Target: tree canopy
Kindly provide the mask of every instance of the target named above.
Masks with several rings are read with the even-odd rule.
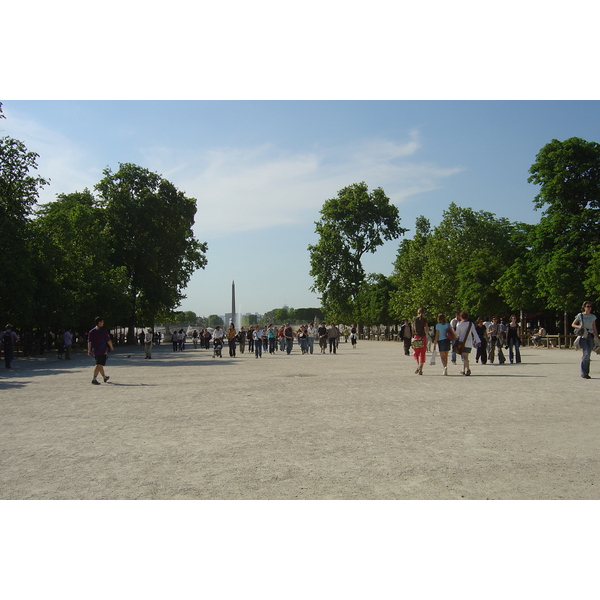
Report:
[[[315,225],[319,239],[317,243],[308,247],[311,267],[310,274],[314,279],[312,290],[319,293],[323,309],[329,319],[347,322],[353,321],[356,313],[356,299],[366,275],[361,260],[365,253],[374,253],[385,241],[395,239],[407,230],[400,227],[400,218],[398,208],[392,204],[381,187],[369,192],[366,184],[362,182],[350,185],[339,191],[336,197],[325,201],[320,212],[321,218]]]
[[[182,290],[186,285],[194,271],[205,266],[207,245],[196,240],[192,230],[196,208],[196,199],[188,198],[170,182],[146,169],[130,163],[123,163],[117,172],[112,172],[110,168],[104,169],[104,178],[95,186],[100,195],[99,204],[105,211],[106,225],[111,242],[111,253],[109,259],[113,266],[124,268],[127,284],[126,296],[128,303],[125,318],[131,332],[137,323],[153,323],[156,318],[166,313],[183,299]]]
[[[600,144],[574,137],[563,141],[553,140],[541,149],[530,169],[529,182],[539,185],[539,191],[534,200],[536,208],[543,209],[542,217],[534,232],[531,257],[536,275],[537,288],[540,295],[546,298],[549,307],[560,310],[576,310],[585,296],[600,294],[600,275],[597,267],[598,263],[600,216]]]
[[[115,174],[108,167],[96,188],[98,197],[89,190],[59,194],[55,201],[36,208],[39,191],[48,181],[36,173],[38,154],[28,151],[23,142],[4,136],[0,141],[0,269],[15,292],[0,296],[0,314],[23,327],[59,328],[64,327],[84,328],[98,313],[114,324],[128,325],[131,334],[136,325],[145,324],[152,325],[156,319],[169,315],[184,297],[182,292],[194,271],[205,266],[207,245],[195,239],[192,229],[197,203],[159,175],[129,163],[122,164]]]

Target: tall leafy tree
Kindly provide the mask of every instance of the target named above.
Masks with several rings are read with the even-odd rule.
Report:
[[[381,187],[369,192],[366,184],[362,182],[350,185],[339,191],[336,198],[326,200],[320,212],[321,218],[315,225],[319,240],[315,245],[309,245],[310,261],[311,266],[310,273],[315,282],[311,289],[320,294],[323,308],[328,318],[344,322],[352,321],[355,315],[357,294],[365,278],[365,273],[361,260],[365,253],[374,253],[385,241],[395,239],[407,230],[400,227],[400,218],[398,208],[392,204]]]
[[[23,142],[7,136],[0,138],[0,270],[5,281],[10,281],[11,292],[0,295],[0,313],[4,318],[22,326],[35,324],[36,314],[35,306],[36,278],[36,266],[30,250],[32,239],[31,215],[34,206],[38,199],[40,189],[49,182],[36,173],[38,154],[27,150]]]
[[[44,205],[38,210],[34,224],[36,232],[36,263],[42,265],[48,279],[42,288],[46,298],[44,306],[47,313],[45,319],[50,326],[71,327],[81,329],[89,325],[95,314],[101,314],[112,324],[123,322],[127,315],[126,299],[127,281],[124,268],[112,264],[109,259],[111,243],[106,225],[105,213],[89,190],[59,195],[55,201]]]
[[[532,247],[532,254],[539,294],[546,298],[548,308],[569,311],[577,310],[584,296],[594,292],[598,296],[593,264],[598,246],[598,233],[600,225],[600,144],[575,137],[562,141],[554,139],[540,150],[530,170],[529,182],[541,186],[534,200],[536,208],[543,209],[542,217],[535,231]]]
[[[135,323],[152,323],[159,315],[167,313],[185,297],[182,292],[194,271],[205,266],[207,245],[195,239],[192,228],[196,211],[196,200],[187,197],[170,182],[155,173],[131,163],[121,163],[117,173],[108,168],[103,171],[104,177],[96,186],[100,196],[100,203],[105,210],[108,233],[111,241],[111,261],[114,266],[124,268],[128,284],[127,291],[127,324],[132,340]]]
[[[410,318],[421,305],[432,316],[439,312],[451,315],[457,310],[465,309],[476,315],[488,315],[494,312],[504,312],[511,309],[506,300],[510,295],[504,296],[500,294],[499,281],[506,271],[525,251],[526,234],[528,226],[520,223],[512,223],[489,212],[458,207],[453,202],[444,213],[441,223],[430,232],[429,222],[421,216],[417,221],[416,234],[412,240],[403,240],[397,255],[393,277],[397,290],[393,295],[392,304],[398,318]],[[514,278],[520,271],[515,270],[512,281],[505,281],[505,292],[510,285],[517,283]]]

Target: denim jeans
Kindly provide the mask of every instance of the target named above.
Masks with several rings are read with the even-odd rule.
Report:
[[[581,338],[580,342],[580,346],[582,350],[581,374],[587,376],[589,375],[590,365],[590,358],[591,352],[594,347],[594,339],[593,335],[589,335],[589,336]]]
[[[307,340],[308,346],[308,350],[310,354],[313,354],[314,346],[314,338],[312,337],[308,337]]]
[[[262,345],[261,341],[255,340],[254,341],[254,350],[256,358],[261,357],[262,357]]]
[[[290,339],[286,338],[286,353],[289,355],[291,353],[293,346],[293,339]]]
[[[516,363],[521,363],[521,357],[519,348],[520,344],[520,340],[517,338],[509,338],[508,342],[509,348],[509,359],[512,364],[513,362],[513,347],[514,345]]]

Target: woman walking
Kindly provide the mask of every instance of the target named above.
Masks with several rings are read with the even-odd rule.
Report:
[[[469,356],[473,347],[479,347],[481,343],[480,339],[472,322],[469,321],[469,316],[467,311],[462,311],[460,314],[460,321],[457,326],[456,330],[457,340],[457,344],[461,345],[460,351],[463,361],[463,371],[460,371],[462,375],[470,376],[471,372],[469,362]]]
[[[413,356],[417,362],[417,368],[414,374],[423,375],[423,366],[425,362],[428,326],[427,321],[425,318],[425,310],[422,308],[418,308],[417,315],[413,320],[412,326],[413,334],[412,342],[413,352]]]
[[[350,337],[353,350],[354,349],[356,349],[357,343],[357,329],[356,324],[351,325],[350,333]]]
[[[521,357],[519,348],[520,346],[520,340],[518,336],[518,324],[516,315],[511,315],[509,324],[506,329],[506,343],[509,349],[509,358],[511,365],[514,359],[516,363],[521,363]],[[514,349],[514,356],[513,353],[513,347]]]
[[[454,331],[449,323],[447,323],[444,313],[440,313],[438,316],[438,322],[435,327],[434,349],[437,348],[439,353],[443,368],[443,375],[446,376],[448,375],[447,369],[448,357],[451,342],[455,337]]]
[[[591,352],[594,347],[594,341],[598,336],[598,332],[596,322],[596,315],[591,314],[592,304],[589,300],[583,303],[581,311],[571,325],[578,330],[577,332],[580,336],[580,346],[582,350],[581,373],[581,377],[587,379],[591,379],[589,374],[590,368],[590,358]]]
[[[231,323],[227,331],[227,335],[229,352],[229,357],[236,357],[236,349],[237,333],[233,323]]]

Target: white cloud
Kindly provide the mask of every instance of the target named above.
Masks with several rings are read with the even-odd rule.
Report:
[[[412,196],[436,189],[443,185],[443,180],[459,172],[462,168],[440,167],[430,162],[419,161],[416,155],[423,148],[419,133],[415,128],[404,141],[381,139],[357,140],[344,146],[295,151],[269,144],[244,148],[218,147],[194,154],[171,146],[159,146],[140,148],[133,153],[140,156],[140,165],[163,175],[189,196],[197,199],[196,235],[201,239],[298,223],[308,224],[311,230],[324,201],[335,196],[341,188],[364,180],[371,189],[381,186],[396,205]],[[61,133],[12,113],[5,133],[26,142],[28,149],[39,153],[38,172],[43,176],[51,178],[51,184],[41,191],[40,202],[49,202],[59,193],[92,188],[100,179],[103,166],[100,158]]]
[[[28,151],[37,153],[39,157],[37,161],[39,175],[51,181],[41,190],[39,199],[40,203],[45,203],[55,199],[57,194],[81,191],[86,187],[92,189],[101,177],[101,169],[91,165],[94,161],[77,144],[54,129],[43,126],[33,120],[21,118],[18,114],[11,114],[9,119],[2,123],[8,125],[2,134],[23,141]]]
[[[146,155],[151,169],[156,170],[172,181],[189,196],[198,199],[197,234],[203,240],[209,231],[213,237],[221,231],[224,236],[233,233],[315,220],[324,201],[335,196],[341,188],[364,180],[370,188],[382,187],[394,203],[398,204],[410,196],[440,188],[443,179],[460,172],[462,168],[441,168],[431,163],[418,162],[411,158],[421,147],[418,132],[413,130],[408,141],[403,144],[388,140],[369,140],[341,148],[318,149],[311,152],[293,152],[270,145],[244,149],[236,148],[221,148],[176,160],[171,151],[155,149]]]

